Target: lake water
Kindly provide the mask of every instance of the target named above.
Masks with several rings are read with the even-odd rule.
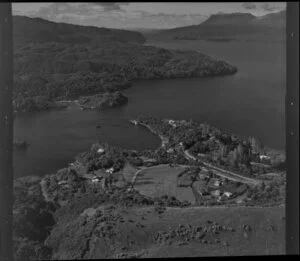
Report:
[[[272,44],[256,43],[219,43],[199,41],[179,41],[166,43],[150,43],[162,47],[180,49],[192,49],[225,60],[238,67],[238,73],[231,76],[208,78],[199,78],[141,81],[136,82],[133,87],[123,92],[129,97],[129,103],[125,106],[105,112],[87,111],[82,111],[75,105],[66,110],[37,113],[25,113],[15,119],[14,126],[14,137],[24,140],[31,144],[26,151],[14,151],[14,165],[15,177],[30,175],[44,175],[48,173],[53,173],[74,160],[75,155],[86,150],[96,141],[106,142],[110,144],[130,149],[154,149],[160,145],[160,140],[153,134],[144,128],[136,127],[128,123],[128,119],[136,116],[141,113],[161,117],[180,119],[193,119],[208,123],[216,127],[233,132],[241,136],[255,136],[260,138],[266,146],[283,150],[285,146],[285,90],[286,86],[285,71],[285,45],[277,43]],[[102,125],[100,129],[95,128],[98,124]]]

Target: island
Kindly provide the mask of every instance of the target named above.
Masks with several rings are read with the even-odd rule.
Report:
[[[225,132],[208,124],[189,120],[162,119],[150,116],[141,115],[135,119],[129,120],[137,127],[147,128],[161,137],[163,144],[154,150],[129,150],[98,142],[92,145],[90,149],[77,155],[74,162],[52,174],[41,177],[26,177],[15,180],[14,185],[15,196],[14,211],[14,236],[16,260],[20,260],[23,253],[31,253],[32,257],[43,259],[120,258],[149,257],[159,257],[166,247],[173,249],[168,255],[172,256],[178,253],[177,248],[196,244],[200,244],[196,251],[198,255],[216,248],[220,251],[236,251],[238,244],[242,244],[245,252],[250,254],[253,244],[264,244],[268,241],[269,247],[259,248],[258,253],[281,253],[285,246],[280,243],[284,234],[284,214],[286,174],[284,167],[285,157],[284,153],[264,148],[257,138],[241,139],[236,135]],[[266,220],[272,219],[271,226]]]

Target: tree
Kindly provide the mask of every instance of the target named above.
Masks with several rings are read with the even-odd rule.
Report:
[[[206,123],[203,124],[202,136],[207,137],[207,135],[208,135],[210,130],[210,126]]]
[[[250,137],[249,140],[249,141],[251,145],[251,147],[254,153],[260,153],[263,148],[263,144],[262,143],[259,139],[254,137]]]
[[[231,152],[230,157],[230,162],[233,167],[237,168],[238,166],[239,158],[239,154],[237,149],[236,148]]]

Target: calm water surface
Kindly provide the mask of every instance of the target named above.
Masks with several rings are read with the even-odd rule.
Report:
[[[129,98],[128,105],[105,112],[87,111],[82,111],[75,105],[66,110],[37,113],[25,113],[16,118],[14,124],[14,137],[25,140],[31,144],[26,151],[14,151],[14,165],[15,177],[30,175],[43,175],[51,173],[73,161],[76,154],[86,150],[96,141],[107,142],[111,144],[130,149],[154,149],[160,145],[160,140],[154,135],[143,128],[135,127],[128,123],[129,119],[142,113],[162,117],[171,117],[177,119],[193,119],[207,122],[219,128],[231,131],[242,136],[256,136],[262,139],[265,145],[278,149],[284,149],[285,143],[285,120],[284,116],[285,84],[285,48],[284,44],[240,43],[213,43],[198,41],[179,41],[179,43],[151,43],[161,47],[181,49],[194,49],[209,55],[223,59],[238,67],[238,73],[232,76],[221,77],[142,81],[136,82],[133,87],[124,92]],[[98,124],[102,125],[100,129],[95,128]]]

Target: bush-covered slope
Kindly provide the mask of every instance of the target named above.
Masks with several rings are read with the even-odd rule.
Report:
[[[121,30],[116,30],[55,23],[36,18],[15,17],[14,30],[15,51],[14,56],[14,64],[15,82],[14,89],[15,109],[27,110],[25,104],[30,104],[30,108],[47,108],[52,107],[47,105],[43,106],[39,104],[31,105],[37,99],[25,100],[33,97],[42,96],[45,102],[66,99],[75,98],[81,95],[87,95],[106,92],[114,92],[129,87],[132,80],[141,79],[158,79],[180,77],[205,76],[216,76],[236,73],[237,69],[223,61],[218,61],[198,52],[188,51],[172,51],[160,48],[142,45],[143,37],[140,33]],[[64,40],[71,36],[72,41]],[[92,39],[86,41],[86,37]],[[23,28],[26,23],[27,27]]]
[[[91,26],[84,26],[62,23],[57,23],[38,18],[31,18],[23,16],[14,16],[13,19],[14,29],[13,34],[16,46],[20,46],[27,43],[36,42],[42,43],[56,41],[54,42],[75,43],[90,43],[96,41],[106,41],[129,42],[144,43],[145,39],[141,33],[125,30],[102,28]]]

